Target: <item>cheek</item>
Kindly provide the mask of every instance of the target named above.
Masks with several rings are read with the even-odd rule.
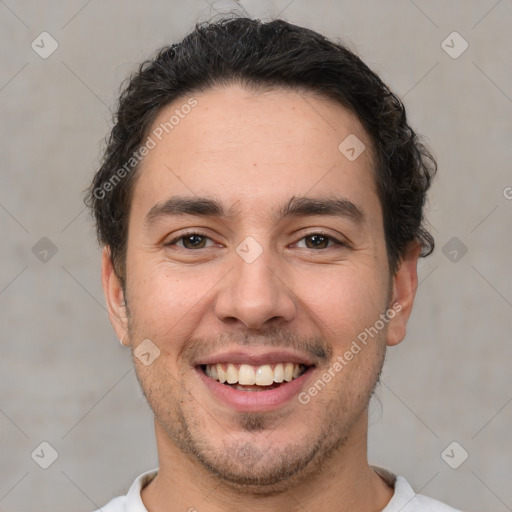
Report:
[[[190,329],[186,326],[196,325],[208,295],[219,278],[210,273],[191,268],[186,271],[173,268],[168,263],[151,262],[149,258],[136,264],[132,265],[127,285],[133,325],[139,333],[144,332],[147,337],[153,337],[157,340],[172,339],[179,339],[190,334]]]
[[[297,294],[308,308],[314,313],[326,337],[340,336],[345,339],[351,336],[356,336],[363,329],[374,324],[386,307],[387,287],[376,273],[375,268],[366,270],[352,266],[340,267],[324,274],[309,275],[303,274],[297,282],[297,286],[302,290]]]

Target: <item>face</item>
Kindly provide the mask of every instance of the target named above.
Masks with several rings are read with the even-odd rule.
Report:
[[[105,252],[103,276],[111,317],[120,339],[127,331],[140,384],[155,414],[159,442],[178,451],[201,468],[233,484],[257,485],[283,482],[318,470],[329,457],[341,452],[365,431],[367,406],[382,366],[386,346],[402,340],[415,289],[417,251],[411,251],[395,276],[390,276],[385,244],[382,213],[372,171],[371,142],[355,116],[335,102],[286,90],[258,93],[233,85],[194,95],[197,104],[160,140],[144,159],[134,190],[130,214],[126,266],[126,301],[129,309],[123,310],[121,288]],[[347,158],[337,146],[352,134],[367,147],[357,159]],[[186,97],[163,110],[153,125],[155,130],[188,101]]]

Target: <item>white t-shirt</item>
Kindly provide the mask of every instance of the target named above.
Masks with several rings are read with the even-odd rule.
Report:
[[[382,468],[371,466],[387,482],[394,487],[394,495],[382,512],[461,512],[447,505],[435,500],[419,494],[416,494],[406,479],[400,476],[396,476],[390,472]],[[158,474],[156,469],[142,474],[134,481],[126,495],[115,498],[96,512],[147,512],[141,498],[141,491]]]

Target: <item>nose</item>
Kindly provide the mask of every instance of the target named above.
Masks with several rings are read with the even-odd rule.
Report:
[[[296,303],[293,292],[286,281],[286,277],[273,262],[268,250],[264,250],[254,261],[250,262],[245,260],[237,254],[234,254],[234,268],[223,281],[215,303],[215,314],[222,322],[231,324],[242,323],[246,328],[260,330],[272,325],[290,322],[296,315]]]

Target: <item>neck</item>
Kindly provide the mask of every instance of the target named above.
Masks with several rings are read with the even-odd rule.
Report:
[[[155,426],[160,465],[158,475],[141,493],[143,502],[149,512],[173,512],[181,510],[207,512],[235,512],[243,508],[255,511],[277,512],[283,510],[294,511],[313,510],[320,512],[336,510],[342,512],[357,510],[372,512],[383,510],[393,495],[393,491],[369,466],[367,460],[367,412],[352,429],[352,434],[344,445],[335,452],[327,461],[323,460],[314,468],[306,468],[302,475],[297,477],[284,488],[271,493],[250,491],[234,487],[209,472],[198,462],[180,450],[169,438],[156,421]]]

